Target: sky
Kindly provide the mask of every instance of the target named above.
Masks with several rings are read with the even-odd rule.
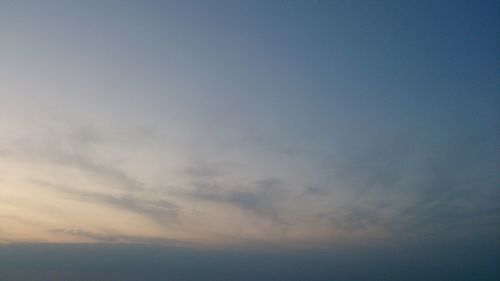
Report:
[[[125,249],[151,254],[149,245],[182,250],[181,256],[198,255],[201,262],[210,253],[229,263],[232,250],[240,251],[236,260],[257,263],[261,259],[247,253],[276,248],[277,254],[261,273],[271,277],[273,264],[299,264],[307,257],[313,273],[315,261],[337,260],[359,253],[360,259],[349,259],[345,275],[351,276],[358,264],[374,264],[381,249],[391,249],[385,264],[401,259],[399,255],[443,256],[437,264],[462,264],[470,273],[500,256],[499,95],[499,6],[497,1],[156,1],[27,1],[0,0],[0,261],[17,256],[20,263],[30,264],[30,256],[55,246],[58,254],[113,248],[113,256]],[[495,280],[500,272],[484,270],[484,280]],[[419,260],[424,269],[435,270],[434,264]],[[15,272],[15,262],[0,270]],[[330,280],[331,275],[321,273],[318,280]],[[146,260],[130,260],[125,263],[146,264]],[[394,281],[403,279],[404,265]],[[310,253],[287,255],[289,250]],[[451,252],[463,257],[457,262]]]

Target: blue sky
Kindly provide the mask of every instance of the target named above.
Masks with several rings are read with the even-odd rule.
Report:
[[[498,249],[499,219],[498,162],[499,158],[498,3],[491,1],[0,1],[0,244],[49,243],[145,243],[216,248],[267,247],[318,249],[355,248],[385,245],[402,248],[421,243],[428,245],[444,241],[468,244],[479,240]]]

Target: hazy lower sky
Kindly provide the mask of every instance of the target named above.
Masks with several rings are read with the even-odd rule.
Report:
[[[0,5],[0,243],[123,243],[234,248],[277,247],[284,249],[354,248],[387,245],[429,245],[442,241],[473,244],[478,240],[498,251],[500,230],[499,152],[499,6],[497,1],[71,1],[27,1],[1,0]]]

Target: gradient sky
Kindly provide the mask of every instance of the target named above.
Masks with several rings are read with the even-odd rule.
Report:
[[[450,241],[470,244],[477,240],[498,250],[499,224],[499,82],[498,1],[20,1],[0,0],[0,243],[126,243],[223,247],[259,247],[270,245],[286,248],[356,247],[390,244],[394,247]]]

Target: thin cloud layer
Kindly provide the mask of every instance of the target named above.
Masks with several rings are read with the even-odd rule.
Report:
[[[11,243],[43,242],[182,243],[218,246],[265,245],[312,248],[420,242],[429,245],[437,241],[487,241],[493,245],[499,229],[498,121],[497,44],[498,9],[488,1],[477,5],[457,3],[391,3],[354,5],[337,1],[308,3],[260,3],[253,1],[230,3],[121,3],[12,3],[0,8],[0,78],[0,241]]]
[[[166,230],[192,231],[196,226],[195,219],[197,215],[210,216],[215,220],[206,235],[237,237],[243,241],[255,239],[250,231],[242,235],[231,231],[225,233],[222,220],[218,223],[218,212],[233,214],[223,220],[227,223],[242,224],[259,231],[258,239],[264,241],[267,234],[271,239],[307,240],[317,236],[322,243],[348,237],[396,238],[417,239],[423,235],[441,238],[451,235],[458,229],[475,228],[473,232],[485,234],[498,228],[498,207],[495,201],[494,177],[486,170],[475,169],[473,160],[485,162],[471,139],[459,141],[443,150],[438,146],[426,147],[405,139],[379,138],[378,143],[362,144],[360,153],[348,148],[336,157],[318,159],[316,163],[323,166],[314,173],[321,179],[311,184],[294,182],[290,179],[267,178],[258,180],[242,177],[241,165],[197,160],[186,164],[184,168],[174,168],[171,172],[177,179],[177,184],[167,180],[142,182],[131,173],[98,159],[94,150],[103,134],[93,128],[92,136],[76,142],[73,134],[60,134],[53,130],[50,134],[36,135],[37,143],[17,143],[5,159],[22,166],[28,165],[27,158],[32,157],[37,159],[33,167],[48,167],[61,174],[53,179],[35,174],[26,173],[20,178],[8,178],[1,183],[23,181],[35,187],[37,192],[52,191],[61,200],[97,205],[146,218]],[[97,231],[61,231],[65,228],[63,224],[48,233],[54,235],[62,234],[104,242],[133,242],[124,234],[102,235]],[[85,179],[68,183],[65,173]],[[55,139],[60,143],[70,143],[71,151],[53,144]],[[106,143],[113,145],[120,143],[107,138]],[[457,161],[456,157],[459,153],[464,161]],[[480,182],[483,186],[478,189],[473,185]],[[209,234],[213,227],[218,233]],[[173,238],[163,237],[167,241]]]
[[[141,236],[123,235],[118,234],[108,233],[91,232],[79,229],[68,229],[55,228],[47,231],[51,233],[58,234],[81,237],[87,239],[89,239],[94,242],[105,243],[122,243],[145,244],[155,244],[173,246],[186,246],[187,244],[173,239],[169,239],[158,237]]]
[[[141,214],[162,224],[170,224],[176,222],[179,207],[173,203],[163,199],[144,199],[130,194],[114,195],[102,193],[85,191],[67,187],[62,185],[52,184],[45,182],[35,181],[35,184],[39,184],[43,186],[47,186],[55,189],[59,192],[71,196],[74,200],[85,201],[91,203],[103,204],[111,207],[121,209],[127,211]]]

